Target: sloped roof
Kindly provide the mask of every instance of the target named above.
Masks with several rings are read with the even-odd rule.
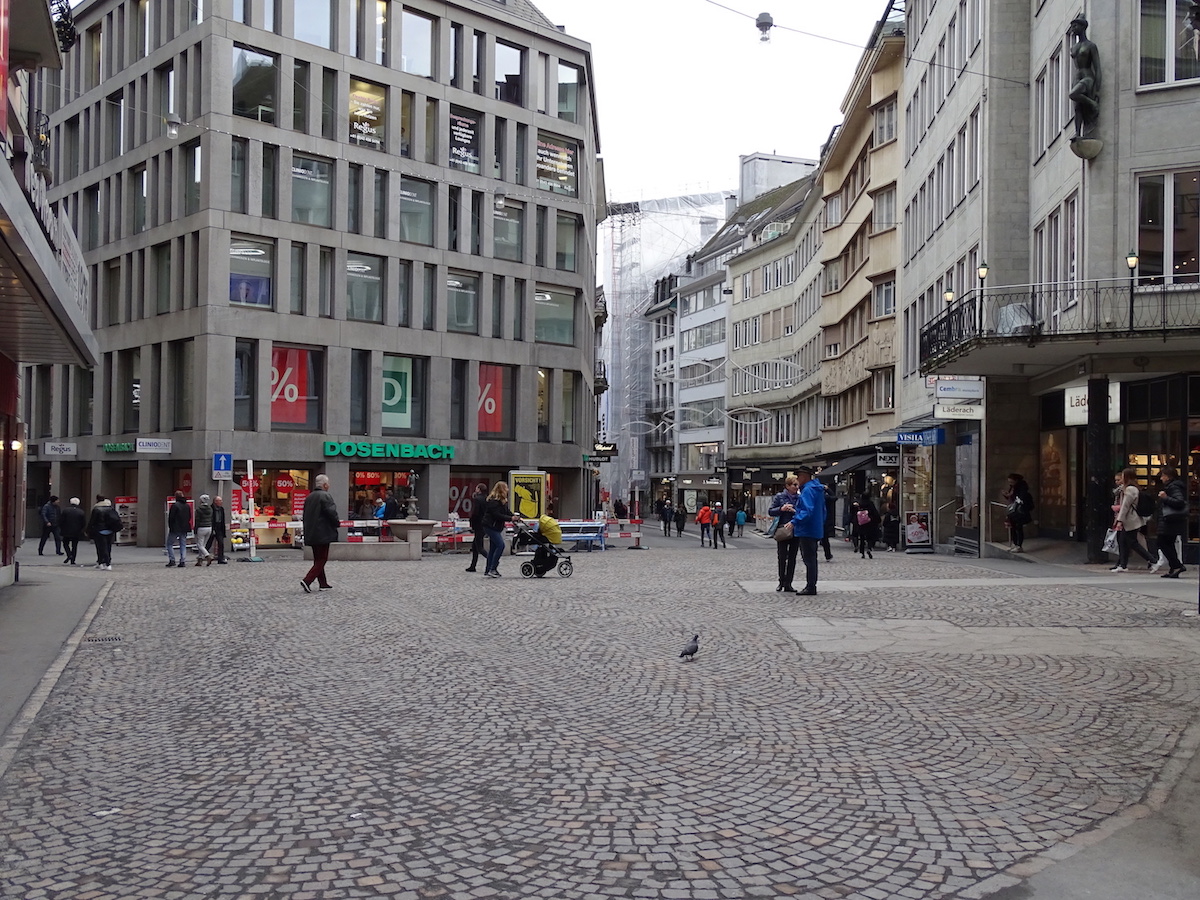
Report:
[[[741,242],[744,234],[751,233],[771,221],[784,215],[791,215],[801,206],[813,182],[814,174],[809,174],[798,180],[771,190],[738,207],[713,237],[692,256],[696,259],[702,259],[719,253]]]

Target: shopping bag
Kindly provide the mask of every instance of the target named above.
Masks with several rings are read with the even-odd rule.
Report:
[[[1116,530],[1110,528],[1107,531],[1102,547],[1103,552],[1115,553],[1118,552],[1118,534]]]

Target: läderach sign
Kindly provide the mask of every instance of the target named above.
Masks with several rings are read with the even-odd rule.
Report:
[[[454,458],[454,447],[447,445],[324,441],[324,457],[349,457],[383,459],[427,459],[450,460]]]

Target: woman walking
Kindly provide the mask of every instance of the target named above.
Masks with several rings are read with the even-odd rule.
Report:
[[[1031,514],[1034,507],[1034,502],[1028,485],[1023,476],[1017,473],[1013,473],[1008,476],[1008,487],[1001,493],[1008,506],[1005,520],[1010,532],[1010,551],[1017,553],[1023,552],[1024,527],[1032,518]]]
[[[503,531],[505,524],[517,518],[509,507],[509,489],[506,482],[497,481],[488,496],[483,515],[483,526],[489,538],[490,544],[483,576],[497,578],[501,577],[497,567],[504,553],[505,543]]]
[[[1132,468],[1126,468],[1116,476],[1116,487],[1113,506],[1115,514],[1113,529],[1118,532],[1118,562],[1110,571],[1126,573],[1131,551],[1135,551],[1147,561],[1147,569],[1155,568],[1154,561],[1137,540],[1137,534],[1147,520],[1137,513],[1137,505],[1140,492],[1136,482],[1136,471]]]
[[[855,550],[860,553],[860,558],[873,558],[872,551],[880,536],[880,524],[881,518],[878,510],[865,491],[859,497],[853,505],[854,517],[852,524],[852,532]]]
[[[1158,493],[1161,513],[1160,525],[1158,529],[1158,548],[1166,558],[1169,566],[1169,571],[1160,577],[1166,578],[1178,578],[1185,570],[1176,550],[1176,539],[1186,534],[1188,504],[1187,492],[1183,482],[1179,477],[1177,470],[1171,467],[1164,467],[1158,475],[1162,488]]]

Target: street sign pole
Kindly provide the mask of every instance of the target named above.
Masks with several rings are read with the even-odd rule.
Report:
[[[255,530],[254,526],[255,510],[254,492],[256,487],[253,460],[247,458],[246,465],[247,476],[243,486],[248,495],[249,525],[248,562],[264,562],[262,558],[257,555]]]

